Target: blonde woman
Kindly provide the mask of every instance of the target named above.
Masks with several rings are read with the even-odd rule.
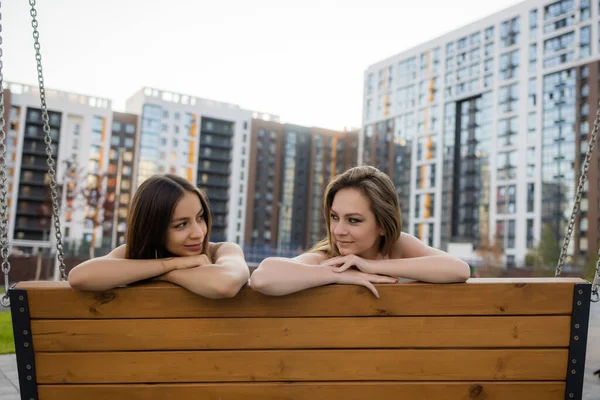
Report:
[[[445,252],[426,245],[414,236],[401,231],[401,212],[395,188],[391,180],[386,174],[371,166],[358,166],[350,169],[334,178],[326,188],[324,202],[327,230],[327,238],[305,253],[291,259],[272,257],[264,260],[250,278],[253,289],[268,295],[283,295],[314,287],[335,283],[361,285],[371,290],[375,296],[380,297],[373,283],[395,283],[399,278],[434,283],[466,282],[470,275],[470,268],[465,262]]]

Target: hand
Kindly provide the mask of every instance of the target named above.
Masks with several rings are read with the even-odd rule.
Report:
[[[378,298],[380,297],[377,290],[373,284],[374,283],[396,283],[397,279],[392,277],[366,273],[354,270],[346,270],[336,274],[337,278],[337,283],[344,284],[349,284],[365,286]]]
[[[369,261],[363,258],[353,254],[349,254],[349,255],[334,257],[330,259],[323,261],[321,265],[333,267],[333,272],[342,272],[347,270],[351,267],[355,267],[359,270],[366,273],[373,274],[378,273]]]
[[[165,273],[166,272],[177,270],[187,269],[207,265],[212,263],[208,256],[204,254],[199,255],[179,257],[174,257],[161,260],[166,269]]]

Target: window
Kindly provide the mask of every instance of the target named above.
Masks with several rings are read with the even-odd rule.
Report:
[[[535,78],[530,78],[528,84],[528,106],[531,107],[535,107],[537,103],[537,97],[536,93],[537,87],[537,79]]]
[[[507,255],[506,260],[506,266],[509,267],[515,267],[515,256],[513,255]]]
[[[512,18],[514,19],[503,21],[500,26],[500,40],[501,48],[504,48],[512,46],[518,43],[519,35],[520,31],[519,24],[519,17]]]
[[[591,55],[591,28],[588,24],[588,26],[582,27],[580,31],[580,58],[584,58]]]
[[[529,24],[530,32],[529,36],[530,40],[535,40],[537,35],[538,19],[538,9],[534,9],[529,11]]]
[[[536,139],[536,114],[537,113],[533,112],[528,114],[527,125],[528,129],[527,136],[527,140],[528,144],[532,144],[535,143]]]
[[[580,3],[580,20],[583,21],[590,19],[591,15],[590,0],[581,0]]]
[[[529,45],[529,65],[528,72],[530,73],[534,73],[536,72],[537,64],[537,44],[534,43]]]
[[[510,185],[508,186],[498,186],[497,191],[496,206],[497,204],[497,214],[514,214],[516,211],[516,185]]]
[[[500,87],[499,92],[499,106],[500,112],[507,113],[517,111],[518,105],[518,84],[514,82],[514,84],[506,86]]]
[[[519,50],[514,50],[514,51],[502,54],[500,57],[500,64],[499,69],[500,79],[505,80],[516,78],[518,74],[519,60]]]
[[[534,220],[532,219],[527,219],[527,248],[531,249],[534,245]]]
[[[488,41],[493,40],[494,36],[494,28],[495,27],[491,26],[487,28],[486,27],[484,35],[486,41]]]
[[[550,55],[567,49],[571,47],[575,42],[575,33],[573,31],[548,39],[544,41],[544,55]]]
[[[517,151],[504,152],[498,153],[497,166],[497,179],[500,180],[511,179],[515,179],[517,175]]]
[[[535,184],[533,183],[529,183],[527,187],[527,212],[532,212],[534,211],[535,197]]]
[[[509,220],[508,222],[507,243],[507,249],[511,249],[515,248],[515,241],[516,221],[514,220]],[[514,265],[514,260],[513,262],[513,267]]]
[[[113,122],[112,127],[112,131],[115,132],[120,132],[122,128],[122,124],[118,122]]]
[[[535,147],[529,147],[527,150],[527,178],[531,178],[535,177],[536,165],[536,151]]]
[[[499,120],[499,129],[497,138],[498,142],[498,147],[508,147],[513,146],[517,144],[518,136],[518,117],[514,117],[510,118],[504,119]]]
[[[135,126],[132,124],[126,124],[125,127],[125,133],[130,134],[134,134],[135,132]]]

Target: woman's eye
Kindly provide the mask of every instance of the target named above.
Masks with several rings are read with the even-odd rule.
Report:
[[[335,215],[331,214],[331,216],[330,216],[332,220],[336,220],[339,218]]]
[[[355,224],[361,222],[360,220],[354,218],[350,218],[349,221],[350,223]]]
[[[201,215],[197,217],[198,218],[196,219],[200,221],[204,219],[204,215]]]

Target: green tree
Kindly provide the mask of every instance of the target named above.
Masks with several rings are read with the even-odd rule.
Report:
[[[540,262],[534,263],[534,270],[535,270],[542,275],[552,275],[558,262],[560,256],[561,248],[554,231],[551,225],[545,224],[543,227],[540,242],[535,252],[539,261]]]
[[[583,266],[583,278],[591,282],[593,282],[594,277],[596,269],[596,264],[597,260],[596,258],[592,258],[592,259],[586,261]]]

